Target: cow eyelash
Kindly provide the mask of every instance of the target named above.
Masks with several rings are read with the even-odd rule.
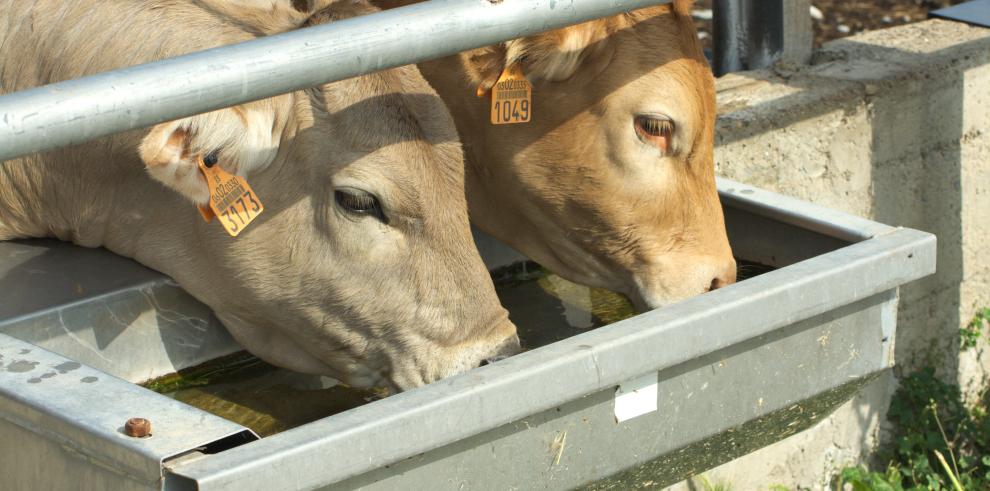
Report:
[[[665,155],[669,153],[671,149],[672,138],[675,128],[673,121],[665,117],[649,116],[640,115],[634,118],[634,125],[636,133],[640,140],[645,143],[656,147]]]
[[[375,217],[383,223],[388,225],[388,220],[384,213],[377,197],[369,193],[357,189],[347,188],[341,188],[334,191],[336,203],[346,212],[357,215],[366,215]]]
[[[640,116],[636,118],[637,120],[637,127],[643,132],[650,136],[659,137],[669,137],[673,134],[674,128],[673,122],[669,120],[643,116]]]

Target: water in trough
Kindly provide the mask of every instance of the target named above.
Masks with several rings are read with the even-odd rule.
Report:
[[[146,387],[252,429],[261,436],[266,436],[353,408],[385,396],[385,391],[355,389],[340,384],[330,378],[299,374],[272,366],[246,353],[239,353],[145,383]],[[533,263],[524,263],[497,271],[493,275],[499,297],[517,326],[524,348],[531,349],[633,316],[636,312],[624,296],[602,289],[585,287],[568,281]],[[739,280],[761,274],[772,268],[740,260]]]

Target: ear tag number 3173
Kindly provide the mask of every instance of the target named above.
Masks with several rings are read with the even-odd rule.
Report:
[[[492,89],[491,106],[491,123],[495,125],[525,123],[531,121],[532,111],[532,87],[518,63],[511,65],[505,69]]]
[[[236,236],[248,226],[264,209],[260,200],[244,178],[227,172],[217,165],[208,168],[200,158],[199,167],[207,182],[210,194],[209,207],[200,206],[199,210],[205,221],[210,222],[214,216],[218,217],[221,224],[230,236]]]

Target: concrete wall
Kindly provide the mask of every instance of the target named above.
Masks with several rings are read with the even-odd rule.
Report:
[[[861,35],[830,43],[816,53],[811,66],[734,74],[718,80],[719,114],[716,157],[720,175],[893,225],[901,225],[936,233],[939,239],[938,274],[902,289],[896,352],[899,375],[924,365],[935,365],[943,376],[972,389],[984,383],[990,370],[990,356],[982,355],[987,345],[960,354],[958,329],[969,321],[978,307],[990,306],[990,136],[990,30],[935,20]],[[862,391],[857,397],[814,428],[708,472],[710,482],[724,481],[737,490],[764,489],[775,483],[795,488],[825,489],[837,469],[863,460],[882,438],[882,422],[897,380],[886,376]],[[697,488],[688,482],[674,488]]]

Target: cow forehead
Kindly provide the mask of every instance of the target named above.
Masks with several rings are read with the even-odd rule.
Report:
[[[714,110],[714,80],[710,69],[702,54],[694,29],[689,20],[680,20],[670,13],[651,17],[636,23],[631,28],[631,32],[619,32],[615,37],[616,48],[608,69],[598,77],[605,85],[624,83],[630,93],[640,94],[647,107],[652,101],[680,107],[682,119],[699,117],[706,121]]]
[[[326,85],[322,90],[322,100],[315,101],[325,106],[329,119],[328,131],[333,135],[332,141],[324,140],[324,144],[333,146],[328,153],[326,147],[313,157],[327,164],[333,181],[349,182],[379,195],[393,211],[418,219],[432,215],[440,204],[447,203],[464,207],[463,157],[453,120],[442,101],[414,67],[402,67]]]
[[[693,26],[689,20],[678,19],[668,8],[651,8],[617,17],[611,33],[585,50],[585,56],[575,75],[559,84],[547,88],[585,101],[600,100],[607,106],[607,97],[627,92],[641,92],[647,98],[659,95],[665,90],[671,92],[670,96],[696,98],[698,89],[705,89],[713,84],[710,70],[703,59]],[[703,105],[705,101],[691,101]]]
[[[330,84],[323,87],[324,103],[334,122],[333,130],[356,144],[376,148],[400,142],[423,141],[432,144],[446,143],[458,141],[453,121],[443,102],[414,67],[402,67]]]

